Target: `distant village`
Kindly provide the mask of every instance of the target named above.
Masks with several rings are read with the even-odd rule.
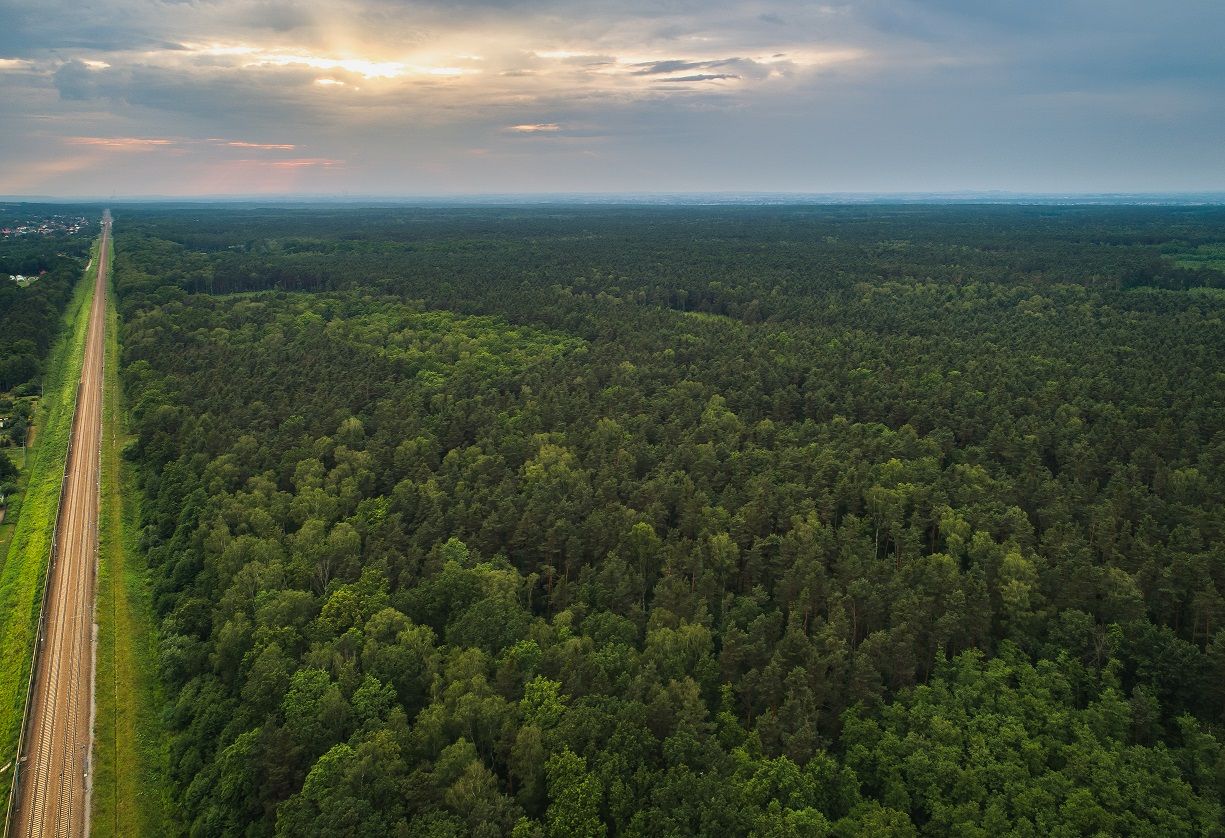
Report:
[[[86,217],[78,216],[53,215],[44,219],[13,224],[0,227],[0,237],[7,238],[26,235],[40,235],[45,236],[67,234],[75,234],[90,226],[90,222]]]

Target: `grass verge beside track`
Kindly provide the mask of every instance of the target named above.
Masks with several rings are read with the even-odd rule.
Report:
[[[87,270],[83,281],[79,281],[64,317],[63,329],[52,350],[46,371],[36,424],[40,429],[28,463],[27,482],[19,513],[0,574],[0,769],[0,802],[7,807],[12,776],[12,761],[15,757],[39,617],[41,591],[53,538],[72,420],[84,354],[84,345],[97,267]],[[97,243],[93,261],[96,265]]]
[[[156,631],[143,554],[139,548],[140,499],[133,464],[124,461],[121,453],[128,440],[119,368],[118,320],[113,295],[109,298],[105,362],[99,534],[100,558],[97,593],[98,636],[97,641],[93,777],[91,833],[96,836],[164,836],[177,832],[169,819],[168,740],[162,728],[160,711],[164,702],[157,674]]]

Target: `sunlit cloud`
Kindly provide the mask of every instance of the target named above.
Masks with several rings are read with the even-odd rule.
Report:
[[[211,44],[207,45],[183,44],[179,48],[189,53],[196,53],[214,56],[246,56],[260,53],[259,49],[255,47],[242,45],[227,45]]]
[[[634,75],[656,75],[702,69],[707,69],[719,67],[733,63],[738,59],[723,59],[712,61],[695,61],[673,60],[658,61],[634,65]]]
[[[308,55],[256,54],[250,64],[285,67],[300,66],[326,70],[341,70],[355,74],[367,79],[392,79],[403,75],[411,70],[408,66],[399,62],[380,62],[357,58],[335,59]]]
[[[176,144],[174,140],[158,138],[128,137],[91,137],[80,136],[65,138],[69,144],[101,147],[107,149],[136,151],[170,147]]]
[[[593,57],[591,53],[587,52],[568,50],[540,50],[533,53],[536,57],[547,59],[559,59],[564,60],[582,57]]]
[[[288,50],[275,50],[245,45],[210,44],[206,45],[185,45],[186,54],[214,58],[236,58],[239,66],[245,68],[292,68],[297,67],[350,73],[368,80],[388,80],[417,75],[449,77],[476,74],[482,71],[477,68],[402,60],[378,60],[357,56],[340,57]],[[483,60],[480,56],[456,55],[456,59],[473,62]],[[167,58],[179,58],[179,51],[168,51]]]
[[[323,158],[297,158],[293,159],[270,161],[243,161],[263,164],[274,168],[283,169],[328,168],[343,166],[346,162],[342,160]]]
[[[224,140],[220,141],[227,147],[252,150],[285,151],[292,151],[296,149],[296,146],[292,144],[276,144],[256,143],[241,141],[227,141]]]
[[[0,73],[5,131],[0,133],[0,175],[11,180],[19,167],[63,188],[122,192],[168,184],[208,192],[340,185],[369,191],[544,188],[892,188],[957,177],[986,148],[1012,149],[981,165],[1006,185],[1042,154],[1015,127],[1047,124],[1047,147],[1058,147],[1068,132],[1049,129],[1061,119],[1100,120],[1099,144],[1153,164],[1128,171],[1198,170],[1194,183],[1220,177],[1219,149],[1203,138],[1220,136],[1225,62],[1211,36],[1225,21],[1225,5],[1119,3],[1114,13],[1094,23],[1013,3],[1007,16],[981,4],[889,0],[804,4],[788,0],[580,3],[557,0],[345,0],[329,5],[253,0],[147,2],[143,0],[45,1],[35,13],[0,16]],[[1122,149],[1117,139],[1135,129],[1134,113],[1149,127],[1189,125],[1180,155],[1153,155],[1155,133]],[[95,161],[79,179],[39,162],[73,155]],[[1081,149],[1075,177],[1113,159]],[[919,137],[936,135],[942,156],[915,158]],[[1162,78],[1145,88],[1144,66],[1161,67]],[[598,148],[607,168],[578,160]],[[1011,31],[1016,18],[1025,20],[1024,37]]]
[[[280,143],[260,143],[220,138],[208,138],[204,140],[134,137],[101,137],[76,136],[66,138],[66,142],[75,145],[91,146],[117,150],[150,150],[172,148],[179,149],[203,144],[250,151],[293,151],[297,149],[296,144]]]
[[[367,79],[389,79],[404,75],[410,69],[404,63],[393,61],[377,61],[356,57],[337,58],[310,54],[273,50],[247,45],[219,44],[184,44],[182,50],[167,51],[171,57],[181,54],[219,58],[240,58],[239,67],[305,67],[324,70],[339,70],[359,75]]]
[[[693,75],[663,78],[654,80],[658,83],[693,83],[714,81],[715,82],[741,79],[741,76],[733,74],[695,74]]]

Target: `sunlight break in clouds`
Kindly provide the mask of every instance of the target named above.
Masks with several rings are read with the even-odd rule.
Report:
[[[201,55],[219,57],[236,57],[243,59],[238,63],[243,67],[285,67],[300,66],[326,70],[342,70],[353,73],[367,79],[390,79],[404,75],[409,69],[404,63],[390,61],[373,61],[361,58],[331,58],[312,55],[265,51],[259,48],[247,46],[210,45],[200,48],[187,47],[189,51]]]
[[[209,142],[220,142],[229,147],[234,148],[277,151],[291,151],[296,149],[296,146],[292,144],[268,144],[239,141],[211,140]]]
[[[326,168],[343,166],[345,161],[341,160],[322,158],[300,158],[295,159],[268,161],[244,160],[243,163],[256,163],[270,166],[274,168],[289,169],[314,168]]]
[[[46,0],[0,13],[1,153],[10,183],[103,194],[243,191],[249,188],[408,194],[497,191],[704,190],[902,190],[1022,187],[1064,190],[1159,185],[1200,189],[1225,184],[1225,162],[1216,139],[1225,134],[1225,53],[1219,49],[1225,6],[1218,3],[1154,4],[1131,0],[1068,0],[1064,3],[996,4],[910,0],[798,3],[793,0],[712,0],[660,3],[643,0],[451,0],[217,0],[182,2]],[[287,158],[350,162],[271,168],[266,162]],[[236,156],[267,161],[236,165]]]
[[[133,137],[99,137],[76,136],[66,138],[66,142],[75,145],[83,145],[118,150],[151,150],[169,148],[180,148],[196,145],[207,145],[251,151],[293,151],[297,149],[296,144],[270,143],[261,143],[212,137],[203,140]]]
[[[299,52],[271,50],[244,45],[218,45],[196,46],[186,45],[186,53],[215,58],[236,58],[240,67],[248,69],[264,67],[281,68],[306,67],[318,70],[338,70],[354,74],[368,80],[388,80],[413,75],[442,76],[456,76],[479,73],[478,69],[453,66],[410,63],[405,61],[374,60],[361,57],[333,57]],[[481,60],[470,55],[467,60]]]
[[[176,144],[174,140],[155,138],[129,137],[69,137],[66,142],[76,145],[96,146],[108,149],[121,150],[144,150],[172,146]]]

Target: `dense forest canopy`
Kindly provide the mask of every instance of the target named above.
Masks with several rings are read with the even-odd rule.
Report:
[[[499,208],[126,209],[116,212],[116,278],[123,318],[124,378],[138,436],[128,452],[139,468],[173,740],[171,757],[186,830],[196,835],[968,835],[1217,834],[1225,795],[1225,273],[1192,256],[1225,242],[1223,208],[908,207]]]
[[[22,398],[39,393],[46,357],[57,334],[61,316],[87,261],[92,234],[88,229],[68,231],[63,225],[74,222],[81,210],[73,208],[73,222],[65,222],[58,217],[68,210],[62,208],[15,204],[0,204],[0,320],[0,417],[5,419],[0,428],[0,447],[23,443],[28,428],[31,408],[29,401]],[[6,463],[0,460],[0,486],[6,481]],[[29,227],[31,231],[18,234],[12,231]]]

